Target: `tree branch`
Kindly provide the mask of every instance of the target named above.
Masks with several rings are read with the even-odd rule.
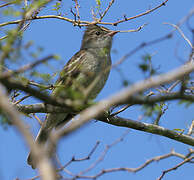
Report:
[[[105,117],[97,118],[97,119],[106,123],[111,124],[117,126],[126,127],[146,132],[163,136],[189,145],[194,146],[194,138],[190,136],[178,133],[172,130],[167,129],[163,127],[151,124],[140,122],[129,119],[119,117],[115,116],[117,117]]]
[[[51,135],[51,146],[54,146],[60,138],[62,136],[63,136],[67,135],[76,130],[91,119],[94,119],[98,117],[111,107],[115,105],[121,104],[125,102],[127,98],[128,99],[129,99],[135,94],[137,94],[149,88],[159,86],[157,85],[168,83],[177,79],[179,79],[184,76],[188,74],[194,70],[194,63],[192,62],[189,63],[178,68],[170,72],[156,76],[150,78],[146,80],[138,82],[122,91],[111,97],[101,101],[95,105],[92,106],[82,111],[79,115],[79,120],[73,118],[69,126],[58,130],[58,131]],[[179,141],[194,145],[194,140],[189,137],[190,141],[184,136],[180,138],[176,138],[175,136],[179,134],[174,134],[174,136],[173,137],[171,133],[168,138],[175,138]],[[158,133],[154,131],[153,131],[153,133]]]
[[[49,18],[54,18],[64,20],[78,26],[84,26],[89,24],[94,23],[105,25],[113,25],[115,26],[119,24],[120,23],[122,23],[130,20],[135,19],[142,16],[146,15],[152,12],[165,5],[169,1],[167,0],[166,0],[157,6],[151,9],[137,15],[129,18],[125,18],[121,20],[114,22],[101,22],[101,20],[96,22],[82,21],[83,20],[76,21],[72,19],[68,19],[70,18],[54,15],[48,15],[32,17],[27,18],[26,20],[33,20]],[[17,24],[21,22],[22,21],[24,20],[17,20],[13,21],[7,22],[0,24],[0,28],[1,27],[12,24]],[[105,14],[108,12],[104,11],[106,12]],[[109,8],[108,9],[109,11]]]
[[[35,89],[31,87],[28,85],[23,85],[22,83],[15,80],[9,79],[1,79],[0,77],[0,81],[3,85],[9,89],[15,89],[20,90],[29,94],[34,97],[40,99],[38,100],[42,100],[45,103],[52,104],[52,105],[64,107],[72,111],[73,104],[71,100],[66,100],[61,102],[61,100],[59,100],[51,96],[47,95],[47,94],[45,91],[44,93],[37,89]]]
[[[190,162],[193,158],[194,160],[194,156],[192,156],[190,157],[185,159],[180,163],[173,167],[162,172],[162,175],[156,180],[161,180],[164,176],[165,174],[173,170],[175,170],[180,167],[186,163]]]
[[[124,104],[130,104],[130,106],[135,105],[139,105],[143,104],[152,105],[159,102],[177,100],[181,100],[179,99],[187,100],[193,102],[194,102],[194,96],[192,95],[182,94],[179,92],[174,93],[166,94],[154,96],[149,97],[133,96],[125,101]],[[21,105],[19,104],[15,105],[18,110],[19,111],[27,114],[34,113],[62,113],[71,111],[71,110],[64,107],[59,107],[47,104],[41,103],[36,103],[38,104],[25,105]],[[120,105],[122,105],[121,103]]]
[[[30,64],[25,65],[17,70],[13,71],[9,71],[5,72],[4,73],[0,75],[0,79],[4,79],[9,78],[14,75],[25,72],[27,70],[34,68],[36,66],[42,64],[40,63],[44,63],[51,59],[55,58],[55,56],[53,55],[49,55],[51,56],[48,56],[39,60],[36,61]]]

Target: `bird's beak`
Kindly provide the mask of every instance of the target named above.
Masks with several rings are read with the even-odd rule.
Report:
[[[113,36],[120,31],[112,31],[110,32],[106,35]]]

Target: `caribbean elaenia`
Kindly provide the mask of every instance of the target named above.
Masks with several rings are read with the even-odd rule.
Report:
[[[87,92],[87,99],[94,99],[99,93],[104,86],[106,82],[109,75],[111,63],[111,58],[110,54],[112,43],[112,38],[116,31],[112,31],[104,27],[99,26],[95,25],[89,25],[86,30],[83,37],[81,46],[80,51],[75,54],[64,67],[54,87],[55,87],[52,93],[52,96],[62,99],[72,98],[71,99],[81,98],[81,96],[86,94],[85,89]],[[49,133],[56,126],[63,121],[68,121],[69,118],[72,117],[71,113],[48,113],[44,122],[36,138],[36,142],[42,144],[46,143]],[[36,166],[31,153],[30,153],[28,157],[28,164],[35,168]],[[93,86],[90,85],[93,83]]]

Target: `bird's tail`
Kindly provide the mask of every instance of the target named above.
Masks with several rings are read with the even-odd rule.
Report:
[[[42,127],[41,129],[40,129],[35,141],[40,144],[45,144],[48,138],[48,135],[50,131],[49,129],[46,129]],[[35,162],[31,152],[30,152],[27,158],[27,162],[34,170],[36,167]]]
[[[67,117],[67,114],[63,113],[59,113],[57,114],[53,113],[53,114],[48,113],[44,122],[37,136],[35,141],[37,142],[35,143],[38,143],[42,145],[44,145],[48,139],[49,135],[49,134],[53,128],[57,126],[57,124],[58,124]],[[27,158],[27,162],[34,170],[36,167],[35,161],[34,159],[31,152],[30,152]]]

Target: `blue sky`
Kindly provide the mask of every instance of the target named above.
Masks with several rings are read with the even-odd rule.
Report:
[[[113,63],[117,62],[121,57],[132,50],[141,43],[156,39],[166,34],[173,29],[171,26],[162,24],[165,22],[176,24],[182,18],[187,15],[194,5],[192,0],[180,1],[170,0],[167,4],[156,11],[143,17],[127,22],[121,24],[116,27],[108,26],[112,30],[121,30],[134,29],[145,23],[149,24],[139,32],[131,33],[120,33],[115,36],[112,49],[112,59]],[[93,175],[104,169],[119,167],[125,167],[136,168],[149,159],[156,156],[169,153],[172,148],[177,152],[185,154],[190,146],[162,137],[134,130],[130,130],[128,134],[123,141],[111,148],[103,161],[93,170],[88,175]],[[144,76],[138,68],[138,64],[142,62],[141,57],[148,53],[153,54],[152,60],[154,67],[158,67],[160,72],[166,72],[182,64],[175,55],[175,48],[177,48],[178,56],[185,60],[187,59],[190,51],[189,46],[177,32],[175,32],[173,38],[143,49],[128,59],[117,68],[122,72],[122,78],[119,72],[113,69],[105,87],[97,98],[98,101],[117,92],[123,88],[122,83],[123,77],[131,83],[144,78]],[[31,40],[35,41],[35,46],[45,47],[42,56],[53,54],[58,54],[61,58],[60,62],[55,63],[51,62],[52,72],[61,70],[64,64],[79,50],[84,28],[73,27],[71,23],[55,19],[33,20],[33,22],[24,34],[24,42]],[[81,158],[87,155],[98,140],[100,144],[90,161],[75,163],[67,168],[74,173],[81,171],[97,159],[104,150],[106,145],[110,144],[122,135],[128,129],[110,125],[100,122],[91,121],[81,129],[66,138],[64,137],[60,142],[58,148],[58,154],[61,161],[64,165],[74,154],[76,158]],[[0,127],[1,146],[0,147],[0,179],[8,180],[18,178],[24,180],[32,177],[38,173],[30,168],[25,161],[29,150],[23,138],[18,131],[14,127],[10,127],[6,130]],[[163,170],[173,167],[181,161],[176,157],[165,160],[150,165],[138,173],[119,172],[107,174],[98,179],[103,180],[111,179],[114,180],[120,179],[125,180],[130,179],[137,180],[144,179],[155,180],[160,176]],[[123,17],[124,13],[128,17],[138,14],[162,2],[158,0],[150,0],[120,1],[116,0],[104,20],[107,21],[114,21]],[[169,102],[169,108],[161,119],[160,125],[170,129],[178,128],[187,130],[193,119],[193,106],[187,108],[174,102]],[[193,176],[193,168],[192,164],[186,164],[178,169],[167,174],[163,179],[168,180],[191,179]],[[130,108],[125,112],[121,114],[124,117],[136,120],[143,114],[142,110],[140,106],[135,106]],[[85,0],[81,6],[81,18],[91,20],[90,7],[95,4],[95,0]],[[39,126],[35,119],[24,119],[35,136],[38,132]],[[71,16],[68,11],[71,6],[72,1],[70,0],[62,6],[70,18]],[[191,39],[191,34],[188,30],[186,24],[181,27],[187,37]],[[55,14],[47,8],[40,14]],[[40,71],[47,72],[51,71],[45,67],[40,67]],[[153,120],[146,118],[141,120],[150,124]],[[27,100],[24,104],[29,104],[35,101]],[[43,120],[45,115],[41,114],[39,117]],[[25,64],[25,59],[20,63]]]

